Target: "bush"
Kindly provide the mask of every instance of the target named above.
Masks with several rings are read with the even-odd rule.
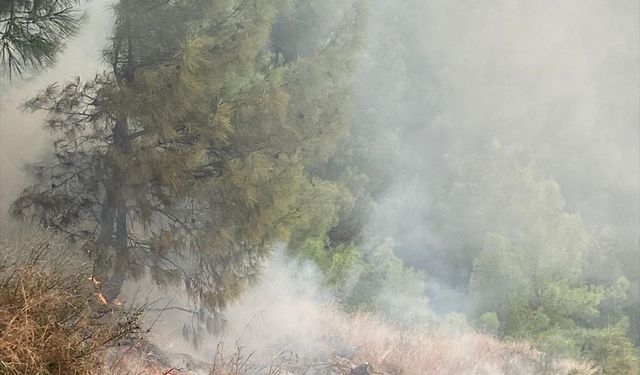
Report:
[[[498,316],[495,312],[486,312],[480,316],[478,325],[483,332],[495,335],[499,333],[500,323]]]

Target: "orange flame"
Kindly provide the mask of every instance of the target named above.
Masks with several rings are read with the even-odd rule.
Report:
[[[95,287],[99,287],[101,284],[101,282],[93,275],[89,277],[89,279],[93,284]]]
[[[98,297],[99,302],[105,305],[109,304],[105,296],[102,292],[98,292],[97,294],[96,292],[97,299]]]

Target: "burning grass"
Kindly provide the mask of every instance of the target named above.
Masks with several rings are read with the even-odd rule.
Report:
[[[10,240],[4,239],[0,243],[0,375],[32,374],[63,375],[85,375],[94,373],[103,366],[103,351],[140,332],[140,311],[126,312],[98,302],[95,286],[89,281],[89,267],[80,260],[80,256],[48,235],[42,234],[26,239]]]

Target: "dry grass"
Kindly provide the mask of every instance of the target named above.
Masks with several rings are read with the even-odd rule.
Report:
[[[109,306],[102,306],[97,301],[86,265],[79,261],[78,253],[74,254],[51,236],[44,234],[35,234],[31,238],[5,239],[0,242],[0,375],[32,374],[37,375],[84,375],[93,373],[102,366],[102,354],[105,349],[132,335],[140,332],[139,317],[141,311],[129,312],[115,311]]]
[[[314,341],[321,346],[326,346],[330,350],[319,356],[297,356],[294,345],[286,346],[280,350],[268,350],[250,351],[239,342],[227,350],[220,343],[217,347],[212,368],[198,374],[219,375],[338,375],[368,374],[393,375],[580,375],[595,374],[588,364],[571,361],[553,361],[527,343],[503,343],[490,336],[467,330],[442,327],[423,331],[414,331],[401,330],[370,315],[357,315],[349,316],[328,308],[326,312],[329,323],[326,327],[326,334],[321,337],[300,338]],[[332,345],[350,347],[350,353],[342,356],[330,353]],[[359,372],[357,368],[367,368],[367,372]]]
[[[217,347],[213,363],[207,375],[321,375],[351,375],[353,370],[356,366],[348,359],[339,357],[335,357],[330,361],[316,362],[299,356],[288,348],[284,348],[271,357],[269,360],[254,360],[255,353],[247,353],[247,349],[237,342],[232,353],[225,355],[222,341]]]
[[[245,348],[238,344],[224,358],[222,349],[217,350],[213,375],[282,375],[286,374],[307,375],[347,375],[358,373],[355,368],[367,363],[370,371],[365,374],[398,375],[585,375],[595,373],[587,363],[551,360],[525,342],[515,343],[501,342],[490,336],[466,329],[441,327],[422,331],[416,330],[402,330],[371,315],[355,315],[349,316],[328,308],[326,312],[330,324],[326,324],[326,334],[321,338],[306,338],[314,341],[325,340],[325,346],[336,345],[351,348],[347,356],[328,355],[323,360],[297,357],[294,348],[280,351],[275,355],[257,352],[248,354]]]
[[[516,375],[531,374],[541,375],[546,374],[587,374],[592,373],[586,364],[567,362],[547,361],[543,354],[535,350],[527,343],[504,343],[486,335],[470,331],[453,331],[445,328],[438,328],[427,331],[401,331],[370,316],[358,315],[353,317],[344,325],[341,335],[357,351],[352,361],[357,362],[367,361],[376,369],[390,374],[433,375],[458,374]]]

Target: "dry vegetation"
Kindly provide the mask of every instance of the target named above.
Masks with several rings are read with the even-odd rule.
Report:
[[[448,328],[440,328],[426,332],[412,331],[400,331],[370,316],[356,316],[349,322],[343,335],[352,346],[358,349],[353,360],[357,362],[367,361],[375,368],[391,374],[421,374],[425,375],[458,374],[485,374],[489,375],[506,374],[587,374],[591,373],[587,365],[568,361],[549,361],[543,354],[535,350],[527,343],[508,343],[500,342],[490,336],[470,331],[452,331]]]
[[[571,361],[550,360],[526,343],[502,343],[491,337],[480,333],[459,331],[454,332],[449,329],[441,328],[427,332],[402,331],[369,315],[355,315],[346,319],[342,316],[336,317],[340,322],[341,332],[333,332],[341,336],[324,336],[327,341],[349,346],[353,351],[346,358],[335,354],[323,359],[318,358],[310,359],[296,355],[295,349],[286,347],[269,356],[260,356],[264,353],[250,353],[238,341],[227,354],[220,344],[217,348],[213,368],[208,375],[368,375],[372,374],[391,375],[450,375],[454,374],[477,375],[580,375],[595,374],[588,364]]]
[[[425,331],[403,331],[370,315],[347,316],[338,312],[326,310],[329,323],[325,334],[321,337],[304,337],[281,348],[262,348],[258,351],[253,351],[238,341],[226,348],[220,343],[216,349],[212,366],[176,368],[158,366],[144,365],[149,371],[144,374],[262,375],[401,375],[579,375],[596,374],[587,363],[565,360],[552,360],[526,343],[504,343],[486,335],[449,326]],[[297,351],[297,344],[307,340],[313,341],[317,348],[317,353],[303,354]],[[141,359],[135,367],[139,369],[145,360]]]
[[[525,343],[503,343],[489,336],[450,326],[424,331],[401,330],[370,315],[347,315],[328,306],[299,303],[323,318],[319,323],[321,334],[306,336],[302,334],[288,345],[277,348],[243,346],[243,338],[226,348],[220,343],[209,364],[194,360],[193,365],[172,367],[170,357],[139,337],[142,331],[139,322],[141,311],[128,312],[100,304],[83,258],[50,236],[29,234],[18,239],[4,239],[0,244],[0,374],[77,375],[99,374],[139,375],[184,374],[234,375],[365,375],[369,374],[446,375],[453,374],[520,375],[547,374],[551,375],[590,374],[587,364],[551,361]],[[299,352],[297,345],[304,341],[313,342],[314,352]],[[315,314],[308,314],[310,320]]]
[[[3,239],[0,244],[0,375],[32,374],[37,375],[79,375],[92,374],[103,365],[103,351],[107,348],[117,345],[123,340],[141,332],[139,323],[140,311],[127,312],[114,310],[113,306],[104,306],[98,302],[88,269],[78,256],[50,236],[44,234],[18,239]]]

